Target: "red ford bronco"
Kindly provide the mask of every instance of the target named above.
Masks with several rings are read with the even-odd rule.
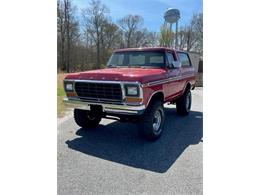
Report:
[[[176,104],[177,113],[181,115],[188,115],[191,107],[191,91],[195,86],[195,70],[189,57],[188,53],[167,48],[159,47],[155,48],[135,48],[121,49],[114,51],[107,64],[107,68],[76,73],[68,74],[64,80],[64,87],[66,94],[64,101],[67,104],[73,105],[75,122],[81,127],[85,129],[94,128],[98,126],[102,118],[110,118],[123,121],[137,122],[141,135],[148,140],[155,140],[161,136],[164,126],[165,117],[163,104],[166,103]]]

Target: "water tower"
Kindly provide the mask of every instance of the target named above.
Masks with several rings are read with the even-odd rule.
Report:
[[[169,8],[164,14],[164,16],[165,22],[170,24],[170,32],[172,32],[172,24],[175,23],[176,23],[175,41],[174,47],[178,49],[178,41],[177,37],[178,31],[178,21],[180,18],[180,11],[177,9]]]

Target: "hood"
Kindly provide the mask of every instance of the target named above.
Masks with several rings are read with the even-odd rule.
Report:
[[[138,81],[141,83],[145,83],[156,80],[165,78],[165,71],[164,69],[156,68],[104,68],[106,69],[101,69],[82,72],[70,74],[65,78],[68,79],[89,80],[95,80],[114,81]]]

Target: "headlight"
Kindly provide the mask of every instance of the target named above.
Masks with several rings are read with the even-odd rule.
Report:
[[[139,87],[135,85],[125,85],[125,92],[126,96],[139,96]]]
[[[73,91],[73,83],[65,83],[65,91]]]

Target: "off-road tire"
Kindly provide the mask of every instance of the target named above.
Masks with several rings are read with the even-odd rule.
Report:
[[[165,119],[165,115],[163,106],[162,102],[158,101],[153,101],[155,102],[151,102],[147,109],[146,109],[139,122],[139,132],[140,132],[142,137],[149,141],[154,141],[158,139],[161,135],[163,131]],[[157,117],[159,111],[161,119],[161,121],[158,130],[155,130],[153,125],[155,124],[155,114]]]
[[[77,109],[74,109],[74,118],[77,125],[83,128],[94,128],[98,126],[102,118],[99,114],[91,114],[89,111]]]
[[[184,93],[176,102],[176,106],[177,114],[184,116],[188,115],[190,111],[192,101],[192,97],[191,92],[188,88]]]

